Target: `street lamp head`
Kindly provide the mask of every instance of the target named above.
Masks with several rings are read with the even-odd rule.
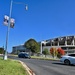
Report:
[[[28,5],[25,5],[25,10],[28,10]]]

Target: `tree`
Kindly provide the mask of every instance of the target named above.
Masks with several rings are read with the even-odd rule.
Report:
[[[29,39],[29,40],[25,42],[24,46],[28,49],[31,50],[32,53],[36,53],[39,52],[40,48],[38,43],[33,39]]]
[[[58,52],[57,57],[59,58],[63,55],[65,55],[65,51],[61,48],[58,48],[57,51]]]
[[[56,48],[52,47],[51,49],[50,47],[50,53],[54,59],[55,55],[56,57],[58,53],[57,52]]]
[[[42,53],[45,55],[46,58],[46,55],[50,54],[49,53],[48,49],[46,47]]]
[[[4,48],[0,48],[0,54],[3,54],[4,52]]]

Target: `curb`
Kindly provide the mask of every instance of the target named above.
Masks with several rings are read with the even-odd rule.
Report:
[[[23,66],[25,68],[29,75],[35,75],[35,73],[29,68],[27,66],[24,62],[20,61],[19,61]]]

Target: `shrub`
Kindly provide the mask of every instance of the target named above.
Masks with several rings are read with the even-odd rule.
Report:
[[[46,58],[46,55],[50,54],[49,53],[48,49],[46,47],[42,53],[45,55]]]
[[[61,48],[58,48],[57,51],[58,52],[57,57],[59,58],[63,55],[65,55],[65,51]]]
[[[0,54],[3,54],[4,52],[4,48],[0,48]]]
[[[50,53],[54,59],[55,56],[57,56],[57,52],[56,48],[52,47],[51,49],[50,47]]]

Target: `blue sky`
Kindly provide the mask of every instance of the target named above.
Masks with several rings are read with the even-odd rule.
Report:
[[[10,29],[8,41],[8,52],[11,52],[12,50],[12,46],[23,44],[24,42],[31,38],[35,39],[36,41],[40,41],[49,39],[61,36],[71,35],[75,35],[75,0],[12,0],[15,2],[23,2],[27,4],[28,4],[29,8],[29,9],[30,10],[26,11],[25,12],[24,5],[16,4],[13,3],[12,14],[12,18],[16,19],[15,20],[15,27],[12,29],[11,27]],[[3,23],[4,15],[8,15],[9,17],[10,3],[11,0],[1,0],[0,3],[0,47],[5,46],[6,38],[6,36],[7,26],[4,26]]]

